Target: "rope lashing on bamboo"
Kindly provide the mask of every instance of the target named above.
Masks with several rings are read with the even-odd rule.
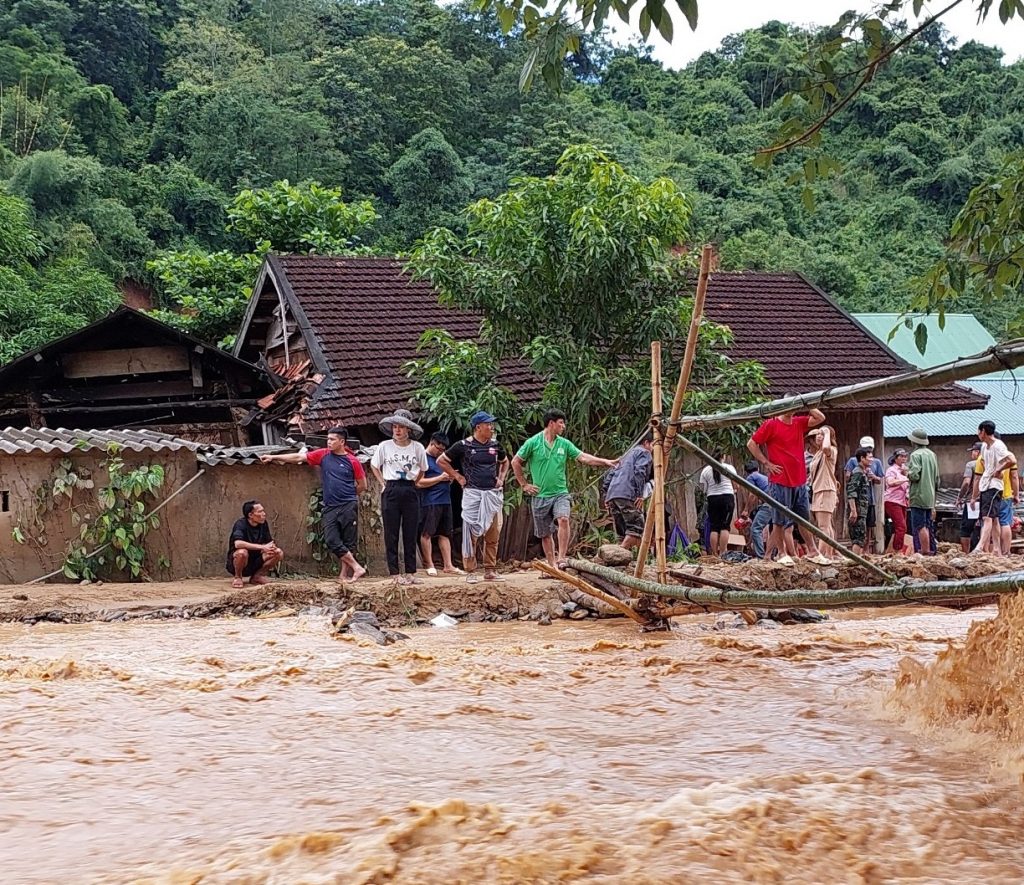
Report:
[[[902,603],[920,604],[930,601],[1009,594],[1024,591],[1024,570],[986,577],[961,580],[914,583],[901,582],[895,586],[860,587],[826,591],[798,590],[783,591],[725,590],[668,585],[642,579],[585,560],[569,559],[567,567],[646,594],[684,600],[692,605],[728,608],[775,608],[798,607],[824,608],[857,605],[898,605]]]
[[[801,527],[830,545],[848,559],[876,574],[888,583],[894,582],[897,578],[863,557],[844,547],[811,522],[776,501],[767,493],[716,459],[684,436],[677,436],[680,445],[697,455],[703,460],[722,473],[727,474],[731,480],[749,491],[770,506],[784,513]]]

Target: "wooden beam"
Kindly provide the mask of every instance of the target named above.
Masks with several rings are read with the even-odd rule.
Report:
[[[87,387],[49,389],[43,393],[43,402],[51,408],[55,403],[72,404],[88,407],[92,401],[133,400],[151,398],[194,396],[196,392],[190,380],[175,380],[99,385]]]
[[[191,361],[192,386],[200,390],[203,386],[203,376],[201,355],[197,354]]]
[[[149,374],[173,371],[186,371],[190,369],[189,356],[185,348],[178,346],[154,346],[107,350],[97,350],[66,354],[61,358],[64,376],[68,378],[85,378],[140,374]]]
[[[51,419],[60,414],[77,413],[90,413],[135,412],[159,410],[164,413],[187,409],[229,408],[234,407],[251,409],[256,404],[254,399],[241,400],[225,399],[203,400],[175,401],[159,403],[137,403],[97,406],[86,403],[71,403],[58,406],[49,403],[45,410],[46,416]],[[24,409],[11,409],[0,412],[0,418],[24,413]]]

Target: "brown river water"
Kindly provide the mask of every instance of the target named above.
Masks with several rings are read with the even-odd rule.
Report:
[[[991,608],[962,614],[923,610],[860,613],[824,624],[714,631],[712,617],[681,619],[675,633],[641,635],[633,624],[620,621],[471,625],[411,630],[411,640],[384,649],[330,637],[325,617],[0,627],[0,878],[4,883],[77,882],[225,883],[736,882],[1024,882],[1024,795],[1014,754],[1024,743],[1019,710],[1024,607],[1021,602],[1014,633]],[[961,644],[973,622],[967,652],[942,652],[950,638]]]

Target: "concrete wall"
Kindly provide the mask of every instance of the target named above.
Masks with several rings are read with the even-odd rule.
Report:
[[[285,571],[337,574],[337,562],[317,563],[306,540],[309,497],[319,485],[318,471],[303,465],[260,464],[206,467],[206,473],[160,510],[161,526],[146,537],[149,575],[157,580],[224,575],[228,533],[244,501],[255,498],[264,502],[275,539],[286,552]],[[22,583],[60,568],[68,540],[77,534],[66,497],[54,499],[49,487],[61,458],[70,458],[77,472],[89,471],[98,487],[106,480],[100,465],[105,456],[95,451],[64,456],[39,453],[0,456],[0,502],[6,500],[7,511],[0,510],[0,582]],[[150,507],[167,498],[201,469],[191,452],[125,452],[127,464],[161,464],[165,471],[164,487]],[[359,559],[369,560],[374,574],[382,573],[383,549],[379,523],[379,496],[372,495],[372,504],[363,508],[360,519],[361,537]],[[28,542],[20,545],[11,538],[15,525],[21,525]],[[93,501],[94,492],[83,490],[76,492],[75,503]],[[161,554],[171,562],[167,568],[156,565]]]
[[[938,459],[940,475],[940,484],[945,487],[956,488],[960,486],[962,475],[968,456],[968,448],[977,439],[973,437],[948,437],[932,438],[930,446]],[[1020,460],[1024,462],[1024,435],[1007,435],[1002,437],[1007,446]],[[907,441],[894,438],[886,440],[888,450],[901,446],[911,449],[912,445]]]

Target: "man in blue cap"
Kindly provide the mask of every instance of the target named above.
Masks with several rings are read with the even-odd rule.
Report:
[[[475,572],[477,564],[476,547],[480,537],[484,542],[484,580],[493,581],[501,579],[496,570],[498,542],[501,526],[500,517],[504,500],[503,487],[509,468],[509,458],[493,433],[496,417],[485,411],[478,411],[470,419],[472,435],[451,445],[437,460],[437,466],[462,486],[462,553],[468,583],[478,583],[480,579]]]

